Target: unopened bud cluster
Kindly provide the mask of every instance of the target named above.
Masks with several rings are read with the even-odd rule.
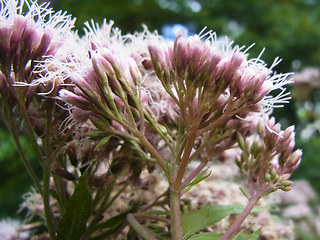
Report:
[[[246,140],[238,133],[238,144],[242,152],[241,157],[237,159],[237,163],[240,168],[248,177],[249,183],[254,183],[256,188],[263,193],[263,195],[279,189],[289,192],[292,181],[288,180],[292,173],[297,167],[301,160],[302,151],[300,149],[293,151],[294,145],[294,127],[292,126],[287,128],[283,131],[281,131],[281,127],[279,123],[275,124],[274,118],[271,119],[261,120],[258,127],[258,135],[254,140],[248,139]]]

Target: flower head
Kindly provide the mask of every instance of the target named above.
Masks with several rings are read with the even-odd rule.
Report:
[[[40,5],[35,1],[31,1],[0,0],[0,47],[1,57],[0,63],[1,71],[7,75],[11,70],[11,65],[13,65],[14,72],[20,71],[25,68],[29,61],[34,61],[46,55],[51,55],[55,53],[59,45],[62,45],[63,41],[63,37],[73,26],[75,20],[64,12],[55,12],[45,3]],[[16,81],[21,81],[20,79],[16,79]]]
[[[231,114],[227,117],[238,115],[246,115],[245,112],[249,112],[256,108],[257,103],[261,112],[269,114],[277,104],[286,102],[289,98],[283,86],[289,82],[288,77],[291,74],[273,74],[272,68],[280,62],[277,58],[270,68],[267,68],[265,63],[260,59],[260,55],[257,59],[248,59],[248,55],[240,46],[231,47],[231,43],[227,42],[222,43],[216,40],[215,34],[209,32],[209,36],[204,42],[202,37],[197,35],[189,37],[185,37],[180,34],[177,35],[173,45],[169,43],[162,43],[162,45],[150,44],[148,48],[151,58],[154,70],[160,80],[168,93],[173,96],[180,108],[194,108],[191,111],[181,110],[186,112],[185,118],[194,118],[200,120],[205,116],[207,120],[222,112],[216,113],[216,104],[221,105],[221,99],[224,102],[222,108],[224,115]],[[280,93],[275,98],[268,94],[270,91],[280,89]]]
[[[283,131],[281,131],[281,125],[275,122],[275,118],[267,119],[269,118],[259,121],[258,132],[258,137],[252,140],[245,140],[239,133],[238,138],[238,144],[242,151],[241,158],[236,162],[242,171],[248,175],[249,182],[258,188],[261,194],[264,195],[276,190],[281,189],[289,192],[292,182],[288,180],[292,173],[299,165],[301,160],[302,152],[300,149],[293,151],[294,145],[294,127],[292,126],[287,128]]]

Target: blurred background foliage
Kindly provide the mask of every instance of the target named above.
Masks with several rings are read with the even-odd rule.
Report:
[[[267,48],[262,57],[270,67],[275,57],[279,56],[284,60],[277,66],[276,71],[280,72],[301,71],[304,67],[311,66],[320,67],[320,0],[249,0],[243,1],[231,0],[100,0],[56,0],[51,2],[51,6],[56,10],[66,11],[77,18],[76,28],[82,33],[83,23],[91,19],[100,24],[104,18],[115,21],[115,26],[119,27],[123,33],[141,31],[144,23],[151,31],[155,30],[169,38],[178,26],[183,26],[191,34],[200,32],[205,26],[215,31],[218,37],[229,36],[236,44],[248,46],[255,42],[256,44],[250,51],[250,58],[257,57],[264,47]],[[21,198],[22,194],[30,189],[31,180],[27,176],[8,132],[1,126],[0,131],[0,161],[1,165],[0,172],[0,195],[1,217],[13,215]],[[315,131],[309,138],[301,138],[300,132],[309,124],[313,124],[315,120],[320,119],[317,114],[302,115],[298,113],[306,105],[294,99],[289,104],[274,113],[280,118],[284,125],[293,124],[297,126],[297,142],[304,152],[302,163],[293,178],[308,179],[320,194],[320,137],[319,131]],[[314,105],[320,98],[311,96],[319,94],[316,90],[310,92],[310,98],[304,101]],[[316,108],[311,108],[311,111],[316,111]],[[24,142],[27,150],[28,143]]]
[[[0,124],[0,192],[0,219],[7,217],[17,216],[16,214],[24,194],[31,189],[32,181],[27,172],[20,157],[13,138],[9,132],[4,126]],[[30,160],[31,164],[34,168],[40,175],[40,167],[37,163],[27,139],[20,135],[20,140],[22,145],[25,150],[27,158]]]

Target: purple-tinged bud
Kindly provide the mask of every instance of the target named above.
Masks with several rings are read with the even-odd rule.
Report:
[[[41,40],[41,36],[42,34],[36,26],[34,22],[30,21],[29,21],[23,32],[22,39],[23,45],[23,49],[24,51],[33,52],[34,50],[39,44]],[[30,56],[26,56],[29,58],[30,58]]]
[[[136,82],[141,81],[142,77],[142,75],[136,63],[133,58],[130,58],[128,59],[130,74],[133,81],[134,82]]]
[[[113,122],[111,124],[114,129],[119,132],[123,132],[121,133],[125,132],[125,129],[122,125],[115,121],[111,121]]]
[[[264,82],[264,83],[257,92],[253,93],[254,98],[253,98],[252,102],[254,103],[258,103],[260,101],[271,91],[272,87],[272,83],[271,83],[267,81]]]
[[[90,112],[83,110],[75,106],[73,106],[71,111],[72,117],[73,115],[74,120],[80,123],[82,123],[86,122],[89,118]]]
[[[122,98],[117,97],[119,96],[114,95],[114,100],[119,109],[121,109],[123,111],[125,109],[125,105],[121,99]]]
[[[91,41],[90,45],[92,50],[96,51],[99,47],[98,47],[97,43],[96,43],[93,41]]]
[[[287,128],[281,133],[282,139],[280,139],[280,141],[286,144],[287,146],[291,140],[294,139],[295,134],[294,131],[295,127],[294,126],[290,126]]]
[[[12,29],[12,33],[11,35],[10,42],[11,54],[17,54],[18,49],[21,43],[22,37],[23,32],[27,25],[27,18],[21,15],[16,15],[14,21]]]
[[[0,27],[0,61],[1,65],[6,66],[9,64],[9,59],[8,59],[10,52],[10,37],[12,33],[12,29],[9,27]]]
[[[301,161],[302,153],[303,152],[299,149],[297,150],[291,154],[287,161],[286,165],[290,168],[290,173],[294,171],[299,165]]]
[[[105,74],[106,74],[110,77],[114,77],[115,79],[115,74],[114,69],[113,69],[111,64],[101,55],[96,53],[93,51],[90,52],[92,59],[92,63],[95,71],[100,77],[101,78],[105,78]]]
[[[74,73],[70,75],[70,78],[72,82],[73,83],[78,87],[81,89],[85,89],[93,91],[92,90],[92,86],[83,76],[78,73]]]
[[[110,77],[116,77],[116,72],[114,68],[115,66],[115,62],[113,57],[111,53],[108,49],[104,49],[103,53],[101,54],[101,58],[96,59],[100,62],[101,67],[103,67],[104,72]]]
[[[50,44],[52,39],[52,35],[51,32],[47,31],[48,32],[44,32],[42,36],[39,44],[33,53],[33,54],[32,58],[35,59],[44,55],[49,47]]]
[[[69,91],[65,89],[63,89],[59,91],[59,95],[60,99],[68,103],[76,106],[81,109],[86,110],[90,110],[90,107],[91,105],[89,101],[83,97]]]
[[[166,49],[166,47],[165,46],[161,46],[149,45],[148,48],[154,70],[160,80],[168,84],[170,82],[170,78],[169,78],[171,69],[173,72],[172,61],[169,52],[173,50],[171,49]]]
[[[178,73],[178,74],[184,76],[186,70],[188,66],[188,61],[189,63],[190,58],[188,55],[188,53],[189,47],[186,39],[183,39],[181,34],[178,34],[174,42],[173,55],[172,61]]]
[[[242,63],[245,59],[245,55],[240,53],[234,53],[230,60],[228,61],[228,65],[225,69],[223,75],[223,77],[227,79],[231,79],[235,73],[237,69],[241,66]]]

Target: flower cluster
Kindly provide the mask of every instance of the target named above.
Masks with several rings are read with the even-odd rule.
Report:
[[[275,98],[266,95],[274,89],[279,89],[284,90],[283,86],[289,82],[287,78],[289,74],[278,74],[272,75],[272,69],[279,61],[276,59],[273,65],[268,69],[260,58],[248,60],[248,54],[241,52],[242,48],[236,46],[232,49],[230,43],[217,41],[215,35],[209,32],[209,36],[204,42],[201,36],[194,36],[186,38],[180,34],[177,36],[173,45],[169,44],[156,45],[152,44],[148,48],[155,72],[168,93],[175,101],[180,108],[185,120],[201,123],[202,132],[208,131],[214,127],[217,127],[217,123],[213,124],[218,119],[224,122],[228,117],[235,116],[246,117],[249,112],[256,111],[260,111],[268,113],[270,109],[275,102],[285,102],[287,99],[287,94],[283,91]]]
[[[288,101],[284,86],[290,81],[287,74],[275,74],[272,69],[280,62],[277,58],[269,68],[260,58],[248,59],[247,50],[228,42],[219,42],[213,32],[188,37],[178,34],[174,42],[167,42],[156,33],[151,33],[145,28],[142,33],[122,35],[119,29],[113,27],[113,21],[100,25],[86,23],[85,35],[81,37],[71,31],[74,21],[70,16],[60,11],[55,13],[45,3],[40,6],[37,2],[6,0],[0,0],[0,90],[1,118],[13,134],[23,160],[37,187],[38,193],[33,195],[42,201],[43,208],[32,208],[34,199],[29,198],[28,208],[45,218],[50,239],[63,238],[72,232],[82,239],[87,239],[93,236],[117,236],[128,225],[133,229],[128,232],[133,239],[143,237],[149,239],[155,239],[147,228],[155,222],[161,222],[154,233],[166,230],[165,234],[177,240],[182,239],[181,198],[184,193],[205,178],[207,163],[223,156],[227,150],[240,148],[241,152],[233,152],[240,156],[237,162],[240,168],[248,177],[250,198],[247,207],[221,239],[228,239],[239,230],[241,224],[261,197],[278,189],[289,190],[291,183],[288,179],[300,162],[301,150],[294,151],[294,128],[290,127],[283,131],[273,118],[268,119],[273,107]],[[153,172],[162,172],[168,189],[150,195],[151,203],[133,198],[134,203],[132,208],[126,204],[119,214],[106,214],[119,196],[150,187],[143,179]],[[22,149],[18,138],[21,126],[25,126],[28,138],[43,170],[43,183],[39,180]],[[110,229],[108,217],[119,219],[119,225]],[[80,222],[79,228],[65,227],[68,221]],[[160,216],[152,214],[160,209],[165,212]],[[278,90],[278,96],[267,95],[274,90]],[[191,163],[198,163],[197,167],[190,167]],[[257,139],[250,140],[257,133]]]
[[[31,61],[30,65],[36,64],[32,61],[41,59],[44,55],[51,55],[55,53],[57,49],[63,42],[63,36],[70,31],[73,26],[75,20],[65,13],[59,12],[54,13],[52,9],[48,8],[48,4],[44,3],[41,5],[35,2],[21,1],[1,0],[0,4],[1,8],[0,21],[0,36],[1,42],[0,46],[1,58],[1,71],[8,77],[12,65],[15,73],[21,72],[30,61]]]
[[[282,131],[279,123],[275,124],[275,118],[270,118],[272,119],[260,120],[258,128],[259,138],[257,138],[252,141],[249,139],[245,140],[239,133],[238,138],[238,142],[242,152],[241,157],[237,160],[237,164],[243,172],[247,174],[251,193],[252,194],[254,189],[263,196],[278,189],[285,191],[289,191],[292,183],[289,179],[292,173],[297,167],[301,160],[302,151],[300,150],[293,151],[294,145],[294,127],[292,126]]]

